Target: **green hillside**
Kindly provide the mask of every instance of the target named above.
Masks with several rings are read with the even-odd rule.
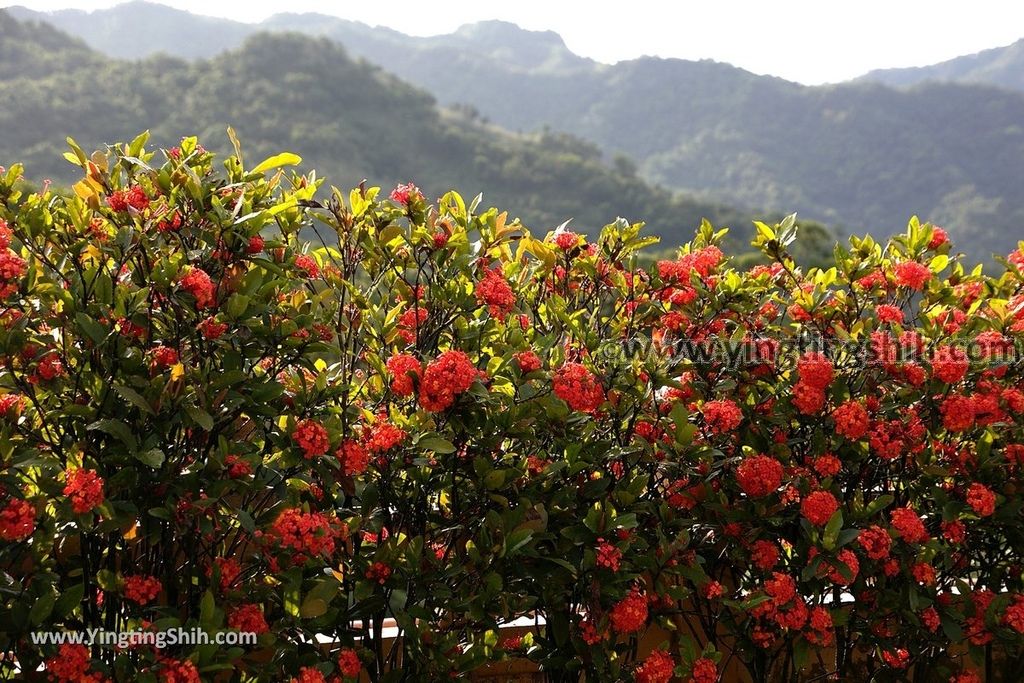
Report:
[[[1024,215],[1024,198],[1015,180],[1024,174],[1024,94],[994,87],[1020,81],[1020,45],[970,58],[972,77],[951,74],[950,78],[973,83],[932,83],[902,90],[864,82],[809,88],[714,62],[646,58],[605,65],[572,54],[556,33],[527,31],[503,22],[474,23],[446,36],[413,37],[391,30],[318,14],[279,14],[258,25],[208,19],[157,5],[136,2],[88,14],[64,12],[44,16],[105,51],[136,56],[162,50],[187,57],[214,52],[257,30],[291,30],[334,39],[351,52],[432,93],[442,105],[457,105],[509,130],[534,131],[548,127],[594,142],[606,157],[621,153],[635,161],[640,177],[696,196],[780,212],[792,211],[855,231],[898,229],[912,212],[941,224],[977,257],[1014,247]],[[115,37],[141,33],[149,36],[142,46]]]
[[[85,146],[96,147],[149,127],[158,141],[171,146],[181,134],[199,134],[211,149],[226,148],[225,127],[233,125],[252,158],[287,148],[303,156],[306,168],[316,168],[341,185],[355,185],[363,179],[386,186],[412,180],[435,197],[453,187],[486,192],[488,204],[518,206],[524,221],[536,229],[550,228],[572,217],[575,230],[590,231],[619,215],[648,222],[652,232],[662,235],[667,245],[685,241],[703,217],[736,227],[739,239],[749,234],[752,213],[679,196],[644,182],[629,163],[619,160],[609,166],[596,146],[560,133],[516,135],[458,113],[439,109],[431,96],[366,63],[352,60],[336,42],[293,34],[257,35],[237,50],[197,64],[163,56],[135,62],[104,59],[48,26],[19,24],[0,12],[0,42],[12,57],[4,64],[14,76],[0,81],[0,163],[25,160],[32,175],[68,183],[77,171],[61,159],[60,140],[69,134]],[[33,58],[43,45],[63,67],[43,76],[19,61]]]

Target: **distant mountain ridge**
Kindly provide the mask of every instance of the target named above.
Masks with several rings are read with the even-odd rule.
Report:
[[[871,81],[899,87],[911,86],[930,81],[983,84],[1024,91],[1024,38],[1008,46],[989,49],[974,54],[962,56],[932,65],[921,67],[886,69],[874,70],[862,76],[860,80]]]
[[[40,14],[18,9],[14,14],[46,20],[113,54],[138,50],[124,35],[146,35],[148,52],[162,51],[188,58],[228,47],[245,33],[265,29],[295,31],[329,38],[356,55],[430,92],[443,105],[462,105],[465,113],[514,131],[561,130],[595,143],[608,159],[620,154],[634,161],[642,178],[719,203],[763,207],[845,226],[850,232],[898,230],[911,213],[944,225],[961,245],[982,256],[1015,248],[1024,219],[1024,199],[1016,181],[1024,175],[1024,94],[984,83],[922,83],[906,89],[865,81],[816,88],[751,73],[724,63],[647,57],[606,65],[573,54],[555,33],[524,30],[500,21],[467,26],[450,35],[422,38],[325,15],[281,13],[256,26],[218,19],[197,21],[188,12],[137,2],[85,15]],[[134,15],[147,12],[151,20],[142,26]]]

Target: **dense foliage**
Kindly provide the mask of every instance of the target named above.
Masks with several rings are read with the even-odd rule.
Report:
[[[834,267],[802,271],[786,253],[798,230],[792,219],[758,227],[757,245],[773,263],[737,271],[717,245],[724,235],[707,224],[670,259],[638,269],[637,254],[653,241],[623,219],[607,225],[594,242],[564,229],[538,239],[517,221],[448,193],[432,206],[414,185],[325,192],[322,179],[277,170],[300,160],[284,153],[253,166],[237,150],[222,166],[191,137],[169,151],[149,151],[146,136],[89,157],[74,144],[67,157],[85,172],[71,196],[24,191],[15,165],[0,178],[0,467],[0,667],[37,670],[57,681],[340,680],[441,680],[511,656],[532,659],[554,680],[690,681],[711,683],[729,666],[741,666],[755,681],[808,680],[816,676],[971,681],[973,668],[1015,672],[1024,649],[1023,368],[1012,352],[1024,331],[1024,252],[1017,250],[998,277],[963,271],[942,231],[912,220],[906,233],[884,244],[864,237],[836,249]],[[256,647],[33,647],[31,632],[179,628],[258,632]],[[525,636],[503,637],[499,626],[525,616],[536,623]],[[638,637],[658,626],[662,642],[652,653],[638,650]],[[389,618],[403,635],[397,644],[384,638]]]
[[[134,3],[91,14],[39,15],[99,48],[137,57],[155,49],[186,57],[213,54],[261,30],[290,30],[335,39],[349,51],[432,93],[443,104],[469,104],[485,117],[512,130],[532,131],[545,126],[595,142],[608,155],[623,153],[636,161],[642,177],[668,187],[725,199],[740,206],[791,211],[854,231],[873,230],[902,221],[909,210],[945,226],[976,261],[1012,249],[1024,217],[1024,202],[1016,180],[1024,175],[1023,94],[990,86],[1020,87],[1022,43],[927,71],[926,75],[963,77],[974,84],[938,83],[902,91],[867,82],[808,87],[714,62],[643,58],[605,66],[571,53],[556,33],[526,31],[502,22],[482,22],[445,36],[415,37],[330,16],[284,13],[257,25],[207,19],[159,5]],[[147,36],[141,50],[131,51],[139,42],[124,36]],[[658,232],[661,224],[645,211]]]

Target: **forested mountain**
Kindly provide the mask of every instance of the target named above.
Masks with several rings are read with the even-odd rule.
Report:
[[[108,53],[136,57],[158,50],[184,57],[211,55],[260,29],[287,30],[331,38],[351,52],[430,92],[443,105],[460,105],[463,112],[515,131],[564,130],[594,143],[607,159],[619,153],[635,161],[640,177],[716,201],[783,212],[793,211],[856,231],[898,229],[913,212],[943,225],[978,257],[1014,247],[1024,220],[1024,194],[1018,191],[1018,178],[1024,176],[1024,95],[981,84],[932,83],[902,90],[864,82],[810,88],[712,61],[642,58],[607,66],[572,54],[556,33],[526,31],[508,23],[490,22],[466,26],[450,35],[422,38],[325,15],[281,13],[257,25],[205,18],[158,5],[136,2],[92,13],[64,12],[41,15],[18,9],[19,16],[37,16],[62,27]],[[1021,75],[1007,60],[988,60],[991,64],[1006,62],[1006,72]]]
[[[1008,46],[989,49],[974,54],[962,56],[932,65],[921,67],[882,69],[872,71],[859,79],[897,86],[909,86],[928,81],[936,81],[983,84],[1024,91],[1024,38]]]
[[[110,60],[45,24],[18,22],[0,10],[0,37],[7,74],[0,84],[0,165],[25,160],[30,177],[69,182],[80,172],[61,158],[63,138],[69,135],[91,149],[151,128],[157,142],[172,146],[182,134],[199,134],[208,148],[227,148],[226,126],[233,125],[252,160],[287,148],[303,156],[305,168],[315,168],[338,186],[356,185],[363,179],[386,186],[412,180],[434,197],[454,187],[469,195],[486,190],[485,202],[514,209],[534,229],[544,231],[572,217],[574,229],[591,232],[620,215],[645,222],[670,245],[687,240],[703,217],[735,227],[738,241],[750,235],[752,212],[683,197],[645,183],[625,159],[607,165],[596,146],[561,133],[514,134],[455,112],[439,109],[430,95],[363,61],[355,61],[334,41],[293,34],[257,34],[240,48],[196,63],[161,55],[138,61]],[[43,51],[54,66],[45,76],[33,63]],[[828,246],[820,227],[812,228],[820,246]]]

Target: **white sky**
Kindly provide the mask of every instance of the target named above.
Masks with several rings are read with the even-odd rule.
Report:
[[[256,22],[278,11],[314,11],[393,28],[416,36],[451,32],[461,24],[488,19],[503,19],[534,30],[549,29],[560,33],[572,51],[607,63],[649,54],[690,59],[709,58],[734,64],[756,73],[770,74],[809,84],[846,80],[874,68],[925,65],[988,48],[1006,45],[1024,37],[1024,3],[1013,0],[783,0],[603,0],[587,2],[548,0],[445,0],[432,2],[403,0],[292,0],[287,3],[252,0],[161,0],[167,4],[194,12]],[[42,10],[70,7],[92,9],[117,5],[117,0],[0,0]]]

